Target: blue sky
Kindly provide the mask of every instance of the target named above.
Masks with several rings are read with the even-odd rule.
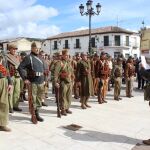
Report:
[[[79,12],[79,8],[78,8],[81,3],[86,4],[87,0],[12,0],[5,0],[7,2],[5,3],[1,0],[0,0],[0,22],[1,38],[8,38],[22,36],[45,38],[52,35],[57,34],[61,32],[66,32],[71,31],[88,28],[88,16],[81,16]],[[134,30],[139,30],[142,25],[142,21],[145,20],[145,26],[150,26],[150,16],[149,18],[150,10],[150,4],[149,0],[127,0],[123,1],[119,0],[93,0],[93,4],[94,8],[98,2],[102,5],[102,9],[100,15],[92,17],[92,27],[94,28],[108,26],[112,26],[110,25],[116,26],[118,21],[119,26],[127,29]]]

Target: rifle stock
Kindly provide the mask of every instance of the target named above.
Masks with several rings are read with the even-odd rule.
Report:
[[[31,120],[33,124],[37,124],[37,119],[35,114],[35,110],[33,105],[32,94],[32,85],[30,82],[28,85],[28,97],[29,107],[29,111],[31,115]]]
[[[60,118],[61,118],[60,107],[59,94],[59,87],[55,87],[55,93],[57,106],[57,117]]]

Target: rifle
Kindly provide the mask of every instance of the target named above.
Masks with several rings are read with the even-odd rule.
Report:
[[[32,85],[30,82],[28,85],[28,97],[29,107],[29,111],[31,115],[31,120],[33,124],[37,124],[37,119],[35,114],[35,110],[33,105],[32,92]]]
[[[59,94],[59,87],[55,87],[55,93],[57,106],[57,117],[60,118],[61,118],[60,107]]]

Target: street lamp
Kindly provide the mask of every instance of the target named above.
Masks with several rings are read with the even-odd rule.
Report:
[[[101,10],[101,6],[100,3],[97,3],[96,8],[97,12],[95,12],[93,7],[92,6],[93,1],[92,0],[88,0],[86,4],[87,10],[88,11],[84,12],[84,6],[82,3],[79,7],[81,16],[85,16],[83,15],[89,16],[89,52],[91,55],[91,17],[95,15],[99,15]]]

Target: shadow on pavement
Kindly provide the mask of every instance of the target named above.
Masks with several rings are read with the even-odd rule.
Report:
[[[63,128],[66,132],[65,131],[64,135],[73,139],[73,140],[82,141],[89,141],[93,142],[97,141],[108,142],[123,143],[125,143],[133,145],[142,141],[142,139],[137,139],[129,137],[124,135],[120,135],[108,133],[99,132],[95,131],[85,130],[80,130],[76,132],[75,132],[68,130],[67,130]],[[74,132],[73,133],[73,134],[70,133]]]

